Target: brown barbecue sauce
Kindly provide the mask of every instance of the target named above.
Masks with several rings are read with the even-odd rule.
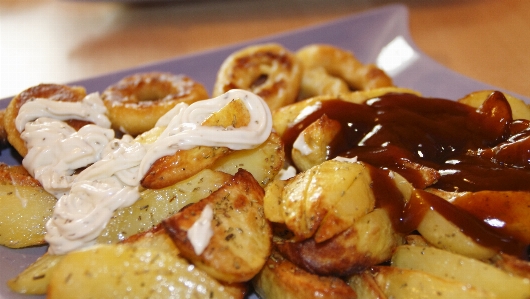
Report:
[[[349,103],[338,99],[320,102],[320,107],[300,122],[286,130],[283,136],[286,152],[289,156],[294,142],[302,130],[324,115],[341,123],[341,131],[329,146],[327,160],[339,156],[354,157],[372,166],[373,189],[379,206],[387,210],[394,221],[394,226],[403,233],[411,232],[421,220],[427,209],[435,209],[447,219],[457,225],[466,234],[482,245],[526,258],[526,245],[519,241],[439,197],[421,190],[428,187],[449,191],[468,191],[493,190],[498,191],[515,190],[530,191],[530,122],[523,120],[513,120],[509,104],[502,93],[494,91],[478,109],[450,100],[434,98],[424,98],[410,94],[389,94],[369,100],[362,104]],[[406,207],[399,192],[388,176],[388,169],[399,173],[417,188]],[[433,170],[437,175],[434,183],[427,183],[417,165]]]

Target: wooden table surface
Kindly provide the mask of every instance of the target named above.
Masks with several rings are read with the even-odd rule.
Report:
[[[159,3],[129,4],[117,2],[63,1],[55,0],[0,0],[0,98],[11,96],[26,88],[43,82],[54,83],[65,83],[178,56],[316,24],[397,2],[378,0],[201,0],[178,1]],[[422,51],[441,64],[466,76],[530,97],[530,0],[409,0],[398,2],[406,5],[410,12],[410,31],[413,39]]]

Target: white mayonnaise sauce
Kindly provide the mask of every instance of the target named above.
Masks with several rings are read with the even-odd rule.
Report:
[[[293,145],[293,149],[299,150],[302,155],[306,156],[312,153],[313,152],[305,140],[305,134],[303,133],[301,133],[294,142]]]
[[[248,91],[235,89],[229,91],[222,95],[212,99],[195,102],[188,106],[183,103],[176,106],[158,121],[157,126],[167,126],[160,136],[150,147],[145,158],[140,166],[140,172],[143,177],[153,163],[158,159],[164,156],[173,154],[176,150],[193,148],[199,145],[225,147],[235,150],[251,149],[263,143],[269,137],[272,130],[272,116],[266,103],[258,96]],[[205,119],[215,112],[219,110],[234,99],[241,99],[245,104],[250,114],[250,121],[248,126],[236,128],[232,127],[227,128],[221,127],[201,126]]]
[[[202,211],[200,217],[194,223],[187,232],[187,237],[190,241],[194,249],[194,252],[198,255],[200,255],[208,245],[210,240],[213,235],[213,230],[211,226],[211,223],[213,219],[213,210],[210,205],[206,205]]]
[[[153,144],[141,144],[127,134],[121,139],[114,138],[114,133],[110,128],[110,122],[106,116],[106,109],[98,94],[90,94],[81,102],[70,103],[53,101],[44,99],[36,99],[23,105],[16,120],[16,125],[28,149],[28,153],[23,161],[23,165],[39,180],[46,190],[58,198],[53,215],[46,225],[47,231],[45,238],[49,245],[49,254],[61,254],[93,244],[112,216],[115,210],[133,204],[139,197],[140,180],[158,158],[172,154],[181,149],[188,149],[198,146],[222,146],[237,150],[257,147],[268,138],[272,130],[272,116],[267,104],[259,97],[252,93],[242,90],[233,90],[216,98],[194,103],[190,105],[180,104],[159,120],[157,126],[167,127]],[[217,111],[232,100],[240,98],[244,102],[250,113],[250,125],[239,128],[207,127],[200,125],[208,116]],[[63,121],[70,119],[89,120],[96,125],[87,125],[77,132]],[[202,246],[206,247],[211,236],[194,234],[198,251]],[[87,167],[77,175],[74,171]]]

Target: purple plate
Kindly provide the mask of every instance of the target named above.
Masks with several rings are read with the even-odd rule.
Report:
[[[84,86],[88,92],[102,91],[108,86],[133,73],[151,71],[163,71],[185,74],[202,83],[212,91],[219,66],[229,54],[247,45],[268,42],[277,42],[294,51],[308,44],[317,43],[326,43],[351,50],[362,63],[375,63],[393,77],[394,83],[398,86],[411,88],[422,92],[424,96],[457,99],[473,91],[485,89],[495,89],[507,92],[530,103],[530,99],[493,86],[476,81],[445,68],[428,57],[417,48],[411,39],[408,28],[408,11],[405,5],[389,5],[316,26],[224,47],[211,51],[203,52],[113,73],[70,83]],[[5,282],[16,275],[46,251],[45,247],[13,250],[0,246],[0,298],[10,299],[21,298],[44,298],[37,296],[30,297],[11,292]],[[0,153],[0,161],[10,164],[19,163],[19,159],[12,149],[7,148]],[[0,103],[0,108],[6,107],[10,99],[2,99]],[[258,297],[252,294],[251,298]]]

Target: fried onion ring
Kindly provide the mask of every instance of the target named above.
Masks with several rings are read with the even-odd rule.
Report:
[[[320,44],[313,44],[301,48],[295,53],[303,67],[304,71],[301,86],[301,98],[306,98],[319,95],[338,95],[347,93],[353,90],[368,90],[376,88],[393,86],[392,79],[382,70],[372,64],[363,64],[350,52],[330,45]]]
[[[201,84],[184,75],[175,75],[170,73],[158,72],[150,72],[131,75],[108,87],[102,94],[103,101],[108,110],[108,116],[112,124],[113,129],[135,136],[147,131],[154,127],[158,119],[176,105],[182,102],[188,104],[201,100],[209,98],[206,88]]]
[[[297,99],[301,81],[302,71],[301,66],[293,53],[278,44],[263,44],[245,48],[233,53],[225,59],[218,72],[217,79],[213,91],[213,96],[218,96],[232,89],[243,89],[248,90],[262,97],[268,105],[271,110],[273,110],[292,103]]]
[[[24,141],[20,136],[21,134],[16,127],[15,121],[21,107],[25,103],[36,98],[42,98],[55,101],[72,102],[82,101],[86,94],[86,90],[82,87],[74,86],[74,87],[56,84],[41,84],[36,86],[28,88],[17,95],[13,98],[6,109],[4,117],[4,126],[9,143],[16,149],[19,154],[23,157],[27,154],[27,149]],[[70,120],[66,122],[77,130],[89,122],[78,120]]]

